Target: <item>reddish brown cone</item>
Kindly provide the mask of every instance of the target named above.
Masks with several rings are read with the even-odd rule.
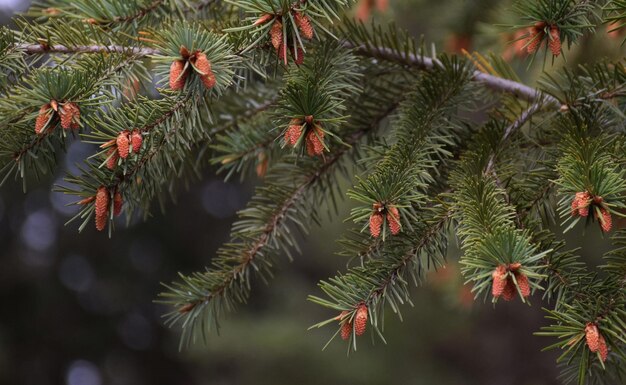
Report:
[[[608,232],[611,230],[612,226],[612,220],[610,212],[605,208],[603,206],[601,209],[600,207],[601,217],[599,218],[600,224],[600,226],[603,232]]]
[[[383,222],[383,218],[384,218],[382,214],[378,212],[374,212],[370,217],[369,222],[369,227],[370,233],[374,238],[378,238],[380,235],[382,228]]]
[[[140,150],[143,142],[142,133],[138,130],[133,130],[131,136],[131,144],[133,153],[139,153]]]
[[[556,25],[552,25],[550,28],[550,34],[549,47],[551,51],[554,56],[559,56],[561,52],[561,44],[560,33],[559,29]]]
[[[507,277],[506,284],[502,294],[503,299],[506,301],[510,301],[514,299],[517,291],[514,283],[511,277]]]
[[[61,122],[61,126],[66,130],[79,128],[80,110],[76,104],[72,102],[68,102],[63,105],[59,110],[59,114]]]
[[[108,157],[107,161],[106,166],[109,170],[113,170],[117,165],[117,160],[118,162],[119,156],[116,147],[111,147],[107,152],[107,157]]]
[[[492,274],[492,295],[494,298],[498,298],[503,295],[505,288],[507,284],[507,273],[505,265],[498,265]]]
[[[188,72],[185,69],[185,62],[182,60],[176,60],[170,65],[169,82],[170,88],[173,90],[180,90],[184,88]]]
[[[368,313],[368,309],[366,305],[362,304],[358,307],[354,320],[354,327],[356,336],[360,336],[365,333],[367,325]]]
[[[294,63],[297,65],[302,65],[304,61],[304,52],[301,47],[298,46],[296,50],[294,51],[293,47],[290,48],[290,51],[294,59]]]
[[[214,74],[212,71],[210,62],[204,53],[198,53],[196,56],[195,65],[196,69],[200,72],[200,79],[204,85],[207,89],[211,89],[215,85],[216,81]]]
[[[545,24],[544,22],[537,22],[534,26],[529,29],[529,34],[527,48],[527,52],[530,54],[535,53],[543,41]]]
[[[320,155],[324,152],[324,147],[323,140],[325,135],[323,130],[319,126],[315,125],[307,134],[306,139],[306,146],[307,152],[309,156],[315,156]]]
[[[520,292],[524,298],[528,297],[530,295],[531,291],[530,284],[527,276],[521,272],[517,272],[516,271],[515,276]]]
[[[100,186],[97,191],[96,195],[95,206],[95,219],[96,227],[98,231],[102,231],[105,227],[107,222],[109,206],[109,193],[106,187]]]
[[[586,342],[588,347],[591,352],[600,352],[601,360],[605,361],[608,355],[608,350],[606,342],[603,336],[601,335],[597,326],[595,323],[587,323],[585,329],[585,334]]]
[[[399,210],[394,206],[388,206],[387,209],[387,216],[386,214],[387,222],[388,224],[392,234],[397,235],[401,230],[400,217]]]
[[[119,191],[115,193],[113,202],[114,214],[116,216],[120,215],[123,205],[123,199],[121,194]]]
[[[128,157],[130,149],[130,134],[128,130],[124,130],[119,133],[116,139],[116,143],[118,154],[120,158],[125,159]]]
[[[351,332],[352,334],[352,325],[351,323],[346,321],[342,326],[341,329],[341,338],[344,340],[348,340],[350,337]]]
[[[302,133],[303,128],[302,123],[299,119],[292,119],[288,128],[285,133],[285,143],[293,147],[295,147]]]
[[[44,134],[43,133],[48,124],[51,119],[52,113],[52,109],[49,103],[48,103],[40,107],[39,113],[36,119],[35,124],[35,133],[38,135]]]
[[[314,35],[314,31],[310,21],[308,17],[304,14],[299,12],[295,12],[294,15],[295,22],[300,31],[302,36],[306,39],[312,39]]]
[[[600,354],[601,359],[604,363],[607,360],[608,356],[608,349],[606,341],[604,337],[600,334],[599,337],[599,343],[598,350]]]
[[[270,35],[272,46],[277,50],[280,48],[283,43],[283,35],[282,24],[279,20],[275,20],[271,28],[269,33]]]

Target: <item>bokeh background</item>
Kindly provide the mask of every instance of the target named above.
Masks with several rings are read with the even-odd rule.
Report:
[[[165,328],[161,315],[167,310],[152,301],[161,290],[160,282],[171,282],[179,271],[187,273],[204,268],[222,242],[226,241],[236,211],[244,207],[257,181],[253,176],[248,183],[224,182],[208,166],[203,179],[179,195],[178,203],[168,203],[164,214],[156,210],[150,221],[133,223],[128,229],[120,224],[112,240],[90,227],[79,236],[76,224],[63,225],[75,212],[62,194],[50,192],[53,185],[61,182],[66,170],[75,171],[77,164],[88,155],[88,147],[74,141],[56,173],[34,185],[24,195],[19,182],[5,184],[0,193],[0,384],[41,385],[104,385],[313,384],[427,384],[538,385],[557,384],[556,352],[539,352],[549,341],[531,334],[545,324],[539,296],[532,299],[532,307],[516,302],[493,307],[490,303],[474,302],[457,269],[458,249],[451,247],[449,267],[431,276],[426,285],[414,290],[414,307],[403,307],[403,323],[389,311],[386,322],[387,346],[377,340],[371,345],[364,337],[357,353],[347,356],[347,345],[337,340],[324,351],[320,350],[335,330],[327,329],[307,331],[308,326],[332,315],[327,310],[306,301],[307,294],[320,294],[315,284],[345,268],[347,260],[335,254],[339,247],[331,241],[344,227],[340,220],[327,220],[302,242],[304,253],[292,263],[282,259],[269,286],[256,282],[250,303],[224,319],[220,336],[212,335],[206,343],[178,352],[179,330]],[[480,0],[392,0],[385,12],[376,11],[376,2],[371,3],[375,19],[393,21],[416,36],[422,35],[441,50],[458,51],[462,48],[503,53],[529,84],[535,82],[542,63],[530,65],[506,44],[514,35],[491,25],[515,21],[509,13],[510,1]],[[558,61],[555,68],[623,54],[618,40],[601,31],[596,37],[583,39],[580,46],[568,54],[568,64]],[[571,246],[579,245],[589,265],[597,265],[602,251],[598,229],[588,229],[585,240],[572,233]],[[0,23],[7,24],[11,14],[28,8],[28,0],[0,0]],[[351,202],[345,201],[338,218],[346,217]],[[367,16],[362,4],[356,15]]]

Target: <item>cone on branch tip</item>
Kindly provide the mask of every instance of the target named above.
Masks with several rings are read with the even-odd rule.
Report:
[[[101,232],[106,226],[108,215],[110,199],[108,190],[105,186],[100,186],[96,192],[95,205],[95,217],[96,229]]]
[[[553,25],[550,28],[550,34],[549,47],[551,51],[554,56],[559,56],[561,52],[561,50],[562,44],[561,46],[560,31],[558,27],[559,26]]]
[[[611,230],[612,226],[612,220],[610,212],[605,208],[603,207],[599,209],[601,214],[598,219],[600,223],[601,230],[604,232],[608,232]]]
[[[302,133],[303,129],[303,122],[299,119],[292,119],[288,128],[285,133],[284,139],[286,144],[292,146],[290,147],[295,147]]]
[[[365,304],[361,304],[357,309],[356,314],[354,320],[354,328],[356,336],[360,336],[364,334],[366,330],[368,317],[368,309]]]
[[[66,130],[75,129],[79,128],[80,110],[77,104],[72,102],[65,102],[58,111],[60,117],[61,123],[62,128]]]
[[[116,191],[113,201],[113,205],[114,215],[118,217],[121,213],[123,205],[123,199],[121,193],[118,191]]]
[[[116,145],[119,157],[123,159],[127,158],[130,152],[131,147],[130,138],[130,133],[127,129],[119,133],[116,139]]]
[[[608,348],[605,339],[600,332],[596,324],[590,322],[586,324],[585,333],[586,343],[590,351],[594,353],[599,352],[601,357],[602,361],[606,361],[608,354]]]
[[[341,327],[341,336],[342,340],[348,340],[350,337],[351,332],[352,334],[352,324],[349,322],[347,321],[343,323]]]
[[[373,211],[370,216],[369,223],[370,234],[375,238],[379,238],[385,218],[392,234],[393,235],[397,235],[401,230],[400,215],[399,211],[395,205],[391,204],[386,205],[380,202],[375,202],[373,205]]]
[[[140,150],[142,145],[143,141],[142,135],[140,130],[133,130],[131,134],[131,145],[133,153],[139,153]]]
[[[580,215],[582,217],[587,217],[589,212],[589,207],[592,201],[592,196],[589,192],[585,191],[583,192],[577,192],[572,202],[571,210],[572,216]]]
[[[303,37],[308,40],[312,39],[314,35],[314,31],[308,16],[300,12],[294,12],[294,18],[295,22]]]
[[[529,34],[527,46],[527,52],[530,54],[535,53],[541,44],[543,40],[545,32],[544,31],[546,24],[545,22],[536,22],[535,25],[529,28]]]
[[[39,135],[43,134],[50,121],[52,120],[53,112],[50,103],[45,103],[40,109],[37,117],[35,123],[35,134]]]
[[[325,134],[318,124],[314,124],[312,128],[310,128],[306,135],[306,148],[308,156],[317,156],[322,154],[324,150],[324,143],[323,141]]]
[[[401,231],[400,216],[399,211],[396,206],[390,205],[387,209],[387,221],[392,234],[392,235],[396,235]]]
[[[272,45],[276,50],[280,50],[279,49],[283,43],[283,34],[282,23],[278,20],[276,19],[273,24],[269,32]]]
[[[205,54],[201,52],[197,52],[195,56],[195,60],[194,67],[199,73],[201,81],[207,89],[211,89],[215,85],[216,81],[215,76],[212,70],[210,62]]]
[[[115,147],[111,147],[106,153],[108,158],[107,159],[106,166],[109,170],[113,170],[117,165],[117,162],[119,158],[119,155],[117,150]]]
[[[170,65],[169,82],[170,88],[173,90],[181,90],[184,88],[187,76],[187,71],[185,67],[185,62],[182,60],[176,60]]]
[[[384,220],[383,214],[378,212],[375,212],[370,216],[369,221],[369,227],[370,233],[374,238],[378,238],[380,235],[382,228],[382,227]]]
[[[500,296],[506,301],[510,301],[514,299],[517,291],[515,282],[516,282],[520,293],[523,298],[530,296],[531,292],[530,283],[527,276],[520,270],[522,266],[518,261],[507,265],[503,264],[497,266],[492,273],[492,296],[497,300]],[[512,278],[515,277],[515,281]]]

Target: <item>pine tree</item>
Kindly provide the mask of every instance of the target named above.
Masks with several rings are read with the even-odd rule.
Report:
[[[171,306],[168,322],[182,327],[181,346],[206,337],[227,313],[249,299],[252,279],[270,280],[275,259],[299,251],[294,228],[306,233],[325,208],[346,194],[355,204],[347,220],[354,225],[340,240],[343,255],[358,257],[361,263],[319,284],[323,296],[310,296],[311,301],[329,309],[329,318],[311,327],[331,326],[353,351],[367,331],[384,340],[383,320],[385,308],[401,316],[401,305],[411,302],[410,286],[419,286],[428,271],[443,267],[452,232],[460,239],[462,273],[477,299],[490,300],[497,306],[508,306],[499,300],[526,302],[542,299],[548,322],[537,334],[549,337],[548,347],[563,351],[558,360],[565,382],[614,384],[626,382],[626,231],[615,224],[626,215],[626,143],[624,117],[626,110],[626,69],[624,59],[585,64],[576,69],[560,68],[555,59],[565,56],[584,37],[599,33],[603,24],[620,33],[626,27],[626,1],[521,0],[514,3],[512,24],[504,27],[515,36],[511,44],[518,55],[543,62],[544,74],[537,89],[522,84],[512,67],[499,56],[439,54],[395,27],[359,23],[341,16],[356,4],[346,0],[229,0],[116,0],[82,1],[48,0],[13,20],[15,27],[0,29],[0,154],[2,183],[13,178],[24,185],[54,170],[67,142],[80,139],[94,146],[77,175],[68,175],[57,191],[75,196],[77,229],[96,228],[112,235],[117,215],[148,217],[155,199],[162,203],[198,174],[199,165],[211,162],[225,178],[258,176],[262,182],[232,228],[230,240],[215,254],[208,269],[185,275],[167,285],[158,300]],[[558,233],[600,231],[614,246],[598,268],[586,265]],[[366,18],[373,3],[362,1],[358,17]],[[340,181],[348,179],[354,185],[344,192]]]

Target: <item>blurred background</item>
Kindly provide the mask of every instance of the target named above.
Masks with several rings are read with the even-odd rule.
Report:
[[[415,308],[404,306],[403,323],[389,311],[385,325],[388,344],[361,342],[358,352],[347,357],[347,345],[337,340],[322,353],[321,349],[335,329],[306,330],[308,326],[332,315],[326,310],[305,300],[308,294],[320,294],[315,284],[345,268],[347,260],[334,254],[340,246],[324,240],[334,239],[344,225],[340,220],[328,220],[302,240],[304,254],[290,264],[286,258],[277,265],[276,278],[267,286],[257,282],[250,303],[224,320],[220,336],[212,335],[206,343],[178,352],[179,330],[164,327],[161,316],[167,310],[152,301],[161,290],[160,282],[172,282],[178,271],[189,273],[208,265],[214,252],[228,237],[230,225],[253,192],[254,176],[249,184],[225,183],[208,167],[204,179],[179,196],[178,203],[169,203],[163,215],[157,210],[148,222],[137,222],[126,228],[120,224],[111,240],[90,226],[79,236],[76,224],[63,225],[75,212],[63,195],[50,192],[51,186],[61,182],[66,170],[76,171],[76,165],[90,153],[82,143],[73,142],[56,174],[33,185],[25,195],[19,183],[8,183],[0,190],[0,371],[0,384],[41,385],[78,385],[333,384],[431,384],[538,385],[557,384],[556,352],[539,352],[550,341],[531,335],[545,324],[540,297],[533,298],[531,307],[514,301],[494,308],[490,303],[474,302],[468,288],[464,286],[455,262],[459,252],[452,246],[449,267],[432,275],[425,286],[414,290]],[[393,0],[362,1],[355,9],[357,17],[391,21],[447,51],[474,50],[503,54],[530,85],[541,70],[541,62],[531,65],[508,43],[515,38],[514,33],[491,25],[515,21],[508,10],[511,1]],[[567,67],[597,58],[621,56],[619,40],[601,31],[568,54]],[[599,229],[588,229],[584,244],[576,232],[571,232],[571,246],[579,245],[589,264],[598,265],[601,251]],[[28,0],[0,0],[0,23],[7,24],[11,14],[27,9]],[[347,217],[350,202],[344,201],[339,218]],[[565,64],[560,59],[555,69]]]

